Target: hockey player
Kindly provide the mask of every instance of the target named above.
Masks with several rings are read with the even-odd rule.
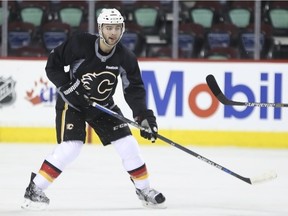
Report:
[[[57,88],[59,95],[56,102],[56,128],[58,145],[45,159],[37,174],[32,173],[30,182],[25,192],[22,208],[37,210],[45,209],[49,204],[49,200],[44,191],[79,154],[84,144],[86,135],[85,128],[86,122],[90,125],[99,137],[103,145],[112,144],[116,149],[123,162],[124,167],[135,186],[137,196],[142,202],[144,206],[159,208],[164,207],[165,198],[162,193],[150,187],[147,168],[140,154],[139,147],[127,124],[89,105],[89,100],[96,102],[120,114],[120,110],[113,100],[113,95],[116,88],[118,75],[122,78],[122,82],[125,100],[131,109],[136,122],[146,129],[140,131],[141,136],[154,142],[157,137],[157,124],[153,111],[148,109],[146,103],[146,95],[137,60],[134,54],[119,42],[125,30],[124,19],[117,9],[103,9],[97,19],[99,36],[86,33],[76,34],[52,51],[49,55],[45,69],[48,77]],[[65,72],[64,66],[70,66],[69,72]]]

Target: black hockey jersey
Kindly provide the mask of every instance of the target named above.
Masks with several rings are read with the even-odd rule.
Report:
[[[87,33],[79,33],[81,34],[76,34],[62,44],[51,51],[45,68],[47,76],[51,82],[55,84],[57,88],[69,82],[73,77],[79,79],[84,87],[89,93],[91,95],[91,99],[98,103],[103,105],[112,99],[116,88],[118,76],[121,76],[125,100],[133,112],[133,116],[137,116],[141,112],[147,110],[146,101],[146,94],[141,76],[137,58],[133,53],[119,42],[108,55],[104,55],[99,48],[99,38],[95,35]],[[65,72],[64,67],[66,66],[70,66],[69,72]]]

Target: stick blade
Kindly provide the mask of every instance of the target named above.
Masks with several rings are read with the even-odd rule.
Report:
[[[263,173],[263,174],[250,179],[251,180],[251,184],[256,184],[263,183],[267,181],[273,180],[273,179],[277,178],[277,173],[274,171],[268,171],[270,172]]]
[[[206,80],[207,84],[211,91],[214,95],[222,104],[226,105],[230,105],[247,106],[247,103],[243,102],[233,101],[229,99],[224,95],[219,86],[215,78],[212,74],[209,74],[206,78]]]
[[[221,89],[220,88],[217,83],[216,79],[215,78],[212,74],[210,74],[206,77],[206,81],[210,89],[215,96],[218,97],[218,95],[222,93]]]

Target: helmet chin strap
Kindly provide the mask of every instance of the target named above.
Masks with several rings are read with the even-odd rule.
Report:
[[[104,37],[100,37],[100,38],[104,43],[104,44],[110,48],[113,48],[118,42],[114,45],[109,45],[106,41]]]
[[[113,45],[108,44],[105,39],[102,33],[102,30],[100,34],[99,32],[100,37],[100,41],[101,39],[107,47],[112,48],[119,42],[117,41],[118,42]]]

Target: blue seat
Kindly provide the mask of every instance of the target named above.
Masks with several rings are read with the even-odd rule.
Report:
[[[9,49],[16,49],[27,46],[31,45],[35,29],[34,25],[30,23],[20,22],[13,22],[8,24],[8,43]]]
[[[183,33],[178,35],[178,41],[179,55],[177,55],[181,58],[191,58],[193,57],[194,49],[195,40],[195,36],[191,34],[187,34]]]
[[[229,47],[230,45],[230,37],[229,33],[228,33],[222,32],[224,33],[208,33],[207,38],[209,45],[209,46],[211,49],[219,47]]]
[[[254,35],[254,25],[249,25],[248,27],[242,30],[239,36],[239,46],[241,57],[247,59],[253,59],[254,57],[255,38]],[[271,58],[271,53],[274,46],[274,43],[272,35],[272,28],[270,25],[266,25],[262,24],[261,26],[260,37],[260,58],[263,59],[267,59]]]
[[[252,52],[254,51],[255,43],[255,38],[254,33],[243,33],[241,36],[241,41],[246,52]],[[261,32],[260,39],[260,50],[262,50],[264,43],[264,36]]]
[[[204,56],[206,52],[212,49],[219,48],[226,48],[231,47],[235,48],[238,47],[238,28],[232,24],[225,23],[221,23],[219,24],[215,24],[207,31],[203,50],[203,56]]]
[[[69,37],[71,30],[71,28],[69,24],[67,24],[59,22],[52,22],[45,24],[42,28],[42,38],[44,45],[44,46],[49,53],[52,49],[53,49],[58,46],[62,43]]]
[[[179,58],[194,58],[198,57],[199,53],[202,48],[204,40],[204,27],[199,24],[191,23],[181,23],[179,26],[178,38],[178,42],[179,52],[178,54]]]
[[[51,51],[53,49],[63,43],[67,38],[67,34],[64,32],[44,32],[43,34],[43,38],[46,49]]]
[[[138,35],[137,33],[129,32],[125,32],[122,37],[121,41],[126,47],[132,51],[134,51],[136,47],[136,45],[138,41]]]
[[[121,37],[121,42],[129,49],[133,52],[134,52],[136,56],[140,57],[146,44],[145,43],[145,39],[143,35],[141,27],[134,23],[131,23],[127,22],[125,28],[126,29],[124,33],[122,39]]]
[[[29,46],[31,42],[31,36],[29,32],[23,31],[13,31],[8,33],[8,42],[11,49],[15,49],[20,48],[25,46]]]

